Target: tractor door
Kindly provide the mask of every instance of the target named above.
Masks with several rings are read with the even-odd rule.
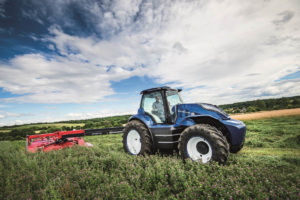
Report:
[[[141,106],[144,110],[146,114],[153,118],[157,124],[164,124],[166,121],[165,108],[163,98],[161,91],[154,91],[156,92],[152,92],[144,94],[141,102]]]
[[[151,117],[157,123],[148,127],[152,133],[155,141],[155,146],[159,149],[169,149],[174,147],[177,145],[179,136],[182,130],[177,129],[173,127],[170,112],[170,108],[165,105],[171,106],[165,97],[165,90],[155,91],[144,94],[142,98],[141,105],[147,115]]]

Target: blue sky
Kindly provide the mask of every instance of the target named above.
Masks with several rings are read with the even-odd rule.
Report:
[[[55,1],[33,0],[0,0],[0,126],[27,123],[101,117],[136,113],[139,106],[140,91],[148,88],[166,85],[183,89],[183,97],[186,102],[203,102],[221,104],[265,98],[275,98],[285,96],[300,95],[300,19],[299,15],[300,5],[297,0],[274,1],[239,2],[231,0],[217,1],[181,1],[119,0],[107,1],[89,0],[84,3],[78,0],[59,0]]]

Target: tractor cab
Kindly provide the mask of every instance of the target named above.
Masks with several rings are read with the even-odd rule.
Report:
[[[176,119],[176,105],[179,104],[183,103],[183,101],[181,95],[180,96],[181,89],[175,89],[168,87],[160,87],[156,88],[152,88],[141,92],[142,96],[140,108],[150,117],[151,117],[154,122],[160,124],[174,124]]]

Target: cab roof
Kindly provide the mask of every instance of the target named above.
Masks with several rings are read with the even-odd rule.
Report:
[[[177,89],[166,86],[164,86],[160,87],[152,88],[141,91],[140,95],[141,94],[143,94],[155,91],[166,90],[175,90],[179,92],[183,90],[181,89]]]

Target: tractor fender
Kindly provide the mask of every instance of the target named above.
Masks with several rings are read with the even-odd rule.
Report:
[[[145,125],[149,131],[153,142],[153,148],[156,149],[156,145],[155,145],[156,143],[150,128],[148,127],[153,124],[154,124],[153,120],[148,115],[141,113],[135,115],[131,117],[130,117],[128,121],[137,120],[139,121]]]
[[[245,140],[245,132],[246,126],[243,124],[237,124],[236,120],[230,119],[231,118],[225,119],[219,119],[209,115],[192,115],[194,116],[189,116],[183,119],[181,124],[180,125],[182,124],[182,126],[186,126],[186,124],[190,124],[191,125],[203,123],[208,124],[215,127],[221,131],[226,138],[229,143],[234,146],[236,145],[238,146],[243,145],[243,144]]]
[[[186,117],[181,121],[179,126],[188,126],[186,127],[192,126],[196,124],[205,123],[203,124],[208,124],[217,128],[225,135],[229,142],[230,140],[231,142],[231,134],[226,125],[219,119],[209,115],[194,115],[192,116],[188,116]]]
[[[219,123],[220,121],[220,120],[216,118],[209,115],[194,115],[192,116],[188,116],[183,119],[180,123],[180,126],[191,126],[197,124],[201,121],[207,121],[205,122],[209,124],[214,126],[217,125],[212,123]],[[210,124],[211,123],[213,124]]]

